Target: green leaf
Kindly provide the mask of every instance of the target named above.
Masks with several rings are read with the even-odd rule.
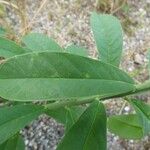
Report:
[[[58,121],[59,122],[65,125],[66,129],[67,129],[73,124],[74,124],[77,119],[78,119],[85,109],[85,107],[79,106],[74,106],[70,107],[62,107],[58,109],[52,110],[50,108],[50,111],[47,107],[46,114],[52,117]]]
[[[146,104],[143,102],[142,101],[142,100],[133,99],[131,100],[130,101],[130,102],[134,108],[137,114],[137,115],[139,118],[140,123],[143,129],[143,134],[146,135],[150,133],[150,106]]]
[[[67,131],[73,126],[71,125],[75,125],[73,124],[78,120],[81,115],[85,110],[85,107],[81,106],[75,106],[73,107],[67,107],[66,110],[67,108],[66,119],[66,124],[65,122],[66,126],[65,124],[66,130]]]
[[[70,54],[66,53],[59,53],[43,52],[38,53],[31,53],[24,55],[17,56],[3,61],[0,65],[0,96],[6,99],[18,101],[48,100],[52,101],[57,100],[76,99],[81,98],[85,99],[98,98],[103,98],[125,93],[130,92],[134,90],[133,80],[124,72],[113,66],[99,61],[88,58]]]
[[[28,51],[18,45],[14,42],[2,37],[0,37],[0,57],[8,58],[13,56],[23,54],[27,52],[28,52]]]
[[[57,52],[61,52],[62,50],[62,48],[53,40],[47,36],[43,34],[37,33],[31,33],[27,35],[26,35],[22,38],[22,42],[26,45],[26,47],[32,50],[33,51],[44,51]]]
[[[131,115],[123,115],[113,116],[109,117],[108,122],[108,128],[110,131],[111,132],[123,138],[130,139],[139,139],[143,137],[142,126],[141,128],[139,120],[137,116],[138,115],[129,114]]]
[[[88,57],[88,50],[85,49],[85,48],[77,46],[77,45],[72,44],[66,48],[67,52],[73,54],[82,56],[87,57]]]
[[[76,122],[69,130],[66,134],[64,138],[62,140],[57,149],[60,150],[92,150],[90,149],[97,150],[106,150],[106,116],[105,109],[102,103],[95,101],[87,108],[81,116]]]
[[[5,35],[6,34],[6,30],[4,28],[0,27],[0,37]]]
[[[0,150],[24,150],[25,148],[24,142],[22,137],[18,134],[16,134],[16,135],[12,137],[2,144],[0,146]]]
[[[93,32],[96,44],[97,44],[97,48],[100,54],[100,57],[101,61],[112,64],[112,65],[119,66],[122,53],[123,37],[122,32],[122,28],[120,23],[118,20],[118,19],[113,16],[105,14],[100,15],[96,13],[93,13],[91,17],[91,25]]]
[[[14,135],[28,124],[33,120],[39,116],[43,111],[43,107],[34,105],[15,105],[17,106],[7,107],[0,108],[0,144],[1,144],[7,140]]]

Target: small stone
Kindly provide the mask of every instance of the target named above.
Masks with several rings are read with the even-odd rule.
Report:
[[[127,112],[129,112],[130,108],[131,107],[127,106],[123,109]]]
[[[134,57],[134,62],[137,64],[142,64],[143,60],[141,55],[140,54],[136,54]]]

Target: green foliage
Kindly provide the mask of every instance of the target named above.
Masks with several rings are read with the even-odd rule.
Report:
[[[130,101],[131,105],[133,106],[137,114],[137,115],[139,118],[140,123],[143,129],[143,135],[146,135],[150,133],[150,106],[146,104],[143,102],[142,101],[142,100],[133,99],[131,100]]]
[[[66,48],[68,54],[69,53],[74,54],[87,57],[88,55],[88,50],[85,49],[85,48],[77,46],[77,45],[72,44],[70,45]]]
[[[123,38],[122,33],[122,29],[120,24],[118,20],[114,17],[110,15],[99,15],[95,13],[93,13],[91,17],[91,25],[93,32],[94,36],[98,51],[99,51],[100,56],[100,60],[105,62],[108,63],[113,64],[111,65],[119,66],[122,53]]]
[[[126,73],[111,65],[95,60],[75,55],[64,53],[41,52],[39,53],[30,53],[25,55],[21,55],[11,58],[6,61],[3,61],[0,65],[0,93],[1,97],[7,99],[17,101],[26,101],[41,100],[39,101],[48,100],[61,100],[82,98],[86,99],[95,98],[103,98],[117,95],[133,91],[134,89],[133,81]]]
[[[33,51],[44,51],[57,52],[55,51],[61,52],[62,50],[62,48],[53,40],[47,36],[43,34],[37,33],[31,33],[27,35],[26,35],[22,38],[22,42],[24,43],[27,48]]]
[[[15,105],[17,106],[7,107],[0,108],[0,144],[1,144],[7,140],[12,136],[15,134],[28,124],[33,120],[39,116],[43,111],[43,107],[42,106],[30,105]]]
[[[150,133],[150,106],[141,101],[134,99],[134,95],[146,91],[150,91],[150,79],[141,84],[135,84],[134,80],[125,72],[118,68],[120,63],[122,52],[122,29],[118,20],[114,17],[110,15],[100,15],[93,13],[91,17],[91,24],[95,40],[99,54],[99,60],[88,58],[88,50],[75,45],[71,45],[65,49],[60,47],[55,41],[45,35],[37,33],[33,33],[23,36],[21,45],[2,37],[4,33],[0,29],[0,57],[5,58],[0,61],[0,97],[4,99],[4,106],[0,108],[0,149],[7,150],[23,150],[24,148],[21,137],[19,135],[19,131],[40,115],[44,113],[54,118],[65,126],[65,135],[58,147],[58,150],[92,150],[106,150],[106,130],[107,124],[110,131],[124,138],[131,139],[139,139]],[[121,97],[127,100],[134,107],[136,114],[110,116],[106,122],[107,118],[103,103],[104,99],[117,98]],[[50,101],[41,105],[31,104],[23,104],[34,101]],[[6,100],[11,101],[11,106],[5,106]],[[86,104],[91,103],[90,106]]]
[[[96,101],[92,103],[85,111],[75,123],[68,131],[62,141],[59,145],[57,149],[60,150],[84,150],[82,149],[88,150],[95,149],[93,150],[98,150],[103,149],[101,150],[106,150],[106,115],[104,107],[102,103]]]
[[[12,137],[2,144],[0,146],[0,150],[24,150],[25,149],[24,146],[25,148],[24,142],[22,137],[17,133],[17,134]]]
[[[18,45],[14,42],[2,37],[0,37],[0,57],[8,58],[11,57],[22,54],[29,52],[27,51],[29,50],[25,49]]]
[[[118,115],[109,117],[108,121],[108,125],[109,131],[110,131],[115,134],[118,135],[123,138],[130,139],[139,139],[143,137],[142,128],[140,125],[137,115],[133,115],[129,114],[131,115]]]

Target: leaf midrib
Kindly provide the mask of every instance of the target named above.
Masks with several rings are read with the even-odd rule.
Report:
[[[97,110],[96,112],[92,123],[88,134],[83,145],[83,150],[87,150],[84,148],[86,148],[86,144],[90,135],[91,135],[92,128],[96,119],[97,114],[99,110],[98,109],[98,108],[100,104],[101,103],[98,103]]]

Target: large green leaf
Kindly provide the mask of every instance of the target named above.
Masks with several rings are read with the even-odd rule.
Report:
[[[37,33],[31,33],[26,35],[22,38],[22,42],[26,45],[26,47],[32,50],[33,51],[49,51],[54,52],[58,51],[61,52],[62,50],[62,48],[53,40],[47,36],[43,34]]]
[[[39,106],[31,105],[15,105],[17,106],[7,107],[0,108],[0,144],[1,144],[7,140],[23,128],[34,119],[38,117],[43,111],[43,107]]]
[[[0,146],[0,150],[24,150],[25,148],[24,142],[22,137],[18,134],[16,134],[16,135],[12,137],[2,144]]]
[[[130,102],[134,108],[139,118],[141,126],[142,126],[143,130],[143,134],[146,135],[150,133],[150,105],[148,105],[143,102],[141,101],[143,100],[132,99],[134,100],[130,100]]]
[[[27,52],[29,51],[27,50],[26,50],[18,45],[14,42],[2,37],[0,37],[0,57],[8,58],[13,56],[23,54]]]
[[[126,73],[111,65],[106,64],[102,62],[84,57],[79,56],[66,53],[59,53],[43,52],[38,53],[32,53],[24,55],[17,56],[4,61],[0,65],[0,96],[6,99],[19,101],[46,100],[57,100],[76,99],[81,98],[85,99],[98,98],[104,98],[109,96],[113,96],[124,93],[133,91],[134,89],[133,81]]]
[[[86,49],[73,44],[69,46],[66,48],[66,49],[68,53],[74,54],[82,56],[88,57],[88,50],[86,50]]]
[[[96,43],[97,44],[97,48],[100,54],[100,59],[105,62],[109,63],[116,66],[119,66],[122,53],[123,38],[122,33],[122,29],[119,21],[113,16],[105,14],[100,15],[96,13],[93,13],[91,17],[91,25]]]
[[[76,122],[69,130],[59,145],[57,149],[60,150],[92,150],[90,149],[99,150],[106,150],[106,117],[105,110],[103,104],[97,101],[96,101],[92,103]]]
[[[108,129],[113,133],[120,136],[120,137],[128,139],[139,139],[143,137],[142,126],[141,128],[139,120],[137,116],[138,115],[120,115],[116,116],[113,116],[109,117],[108,122]]]

